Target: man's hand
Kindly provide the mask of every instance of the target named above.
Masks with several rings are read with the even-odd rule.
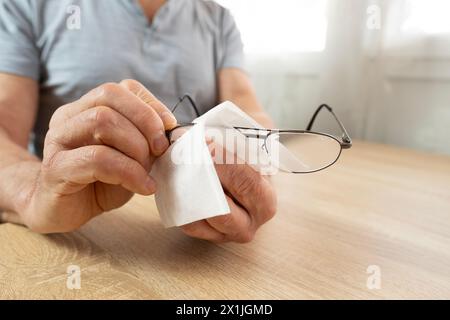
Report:
[[[250,242],[253,238],[257,229],[275,215],[277,207],[277,199],[275,191],[269,179],[263,176],[248,165],[240,164],[216,164],[216,170],[225,192],[228,203],[231,210],[230,214],[215,217],[208,219],[195,222],[182,227],[183,232],[190,236],[215,242],[223,242],[232,241],[242,243]]]
[[[183,226],[182,229],[187,235],[216,242],[234,241],[243,243],[251,241],[259,227],[273,217],[276,211],[277,201],[275,191],[268,178],[262,176],[248,165],[238,164],[216,164],[216,169],[226,194],[227,201],[231,210],[230,214],[216,217],[196,222]],[[233,102],[262,125],[268,128],[273,127],[273,123],[264,111],[257,99],[249,78],[242,70],[234,68],[221,69],[218,75],[219,101],[229,100]]]
[[[148,175],[155,157],[161,155],[169,145],[165,135],[165,130],[176,126],[176,120],[166,107],[139,83],[131,80],[126,80],[118,84],[105,84],[93,90],[77,101],[61,107],[56,111],[51,120],[45,142],[43,161],[32,188],[23,203],[20,216],[23,223],[33,230],[42,233],[67,232],[74,230],[101,213],[121,206],[127,202],[134,193],[145,195],[153,194],[156,188],[154,180]]]

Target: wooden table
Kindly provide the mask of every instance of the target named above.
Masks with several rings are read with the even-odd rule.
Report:
[[[75,233],[46,236],[31,233],[24,228],[9,224],[0,225],[0,298],[103,298],[110,299],[133,298],[158,299],[211,298],[292,299],[351,298],[450,298],[450,157],[432,155],[386,146],[357,142],[353,149],[345,152],[338,164],[326,171],[308,175],[278,175],[275,180],[279,191],[279,212],[273,220],[261,228],[254,241],[248,245],[231,244],[217,245],[186,237],[177,229],[163,229],[152,197],[136,197],[123,208],[99,217]],[[68,265],[78,265],[81,269],[81,290],[69,290],[66,285]],[[368,276],[372,281],[379,271],[381,288],[367,287]]]

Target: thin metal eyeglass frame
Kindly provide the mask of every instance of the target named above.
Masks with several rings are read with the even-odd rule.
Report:
[[[257,128],[234,126],[233,128],[237,130],[242,134],[248,138],[264,139],[263,147],[268,154],[269,152],[266,145],[266,142],[270,135],[275,134],[291,133],[306,134],[314,134],[324,136],[332,139],[338,142],[340,146],[340,150],[338,156],[333,162],[326,166],[317,170],[306,172],[291,172],[295,174],[311,173],[323,170],[331,166],[337,162],[342,152],[342,149],[350,149],[352,146],[352,140],[344,126],[331,107],[326,104],[321,104],[316,110],[307,126],[306,130],[286,129],[275,129]],[[337,122],[342,132],[341,142],[336,137],[326,133],[311,131],[311,130],[320,111],[324,108],[329,111]],[[183,101],[187,99],[190,103],[198,118],[200,115],[199,110],[194,101],[189,94],[185,94],[171,110],[173,113]],[[174,128],[166,131],[166,136],[171,144],[171,135],[174,130],[181,128],[195,125],[195,123],[181,123]],[[256,131],[256,133],[244,133],[245,130],[249,130]]]

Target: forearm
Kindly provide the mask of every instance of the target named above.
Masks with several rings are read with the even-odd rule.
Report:
[[[20,215],[32,191],[39,173],[40,167],[40,162],[38,158],[30,154],[27,150],[13,142],[5,131],[0,126],[0,210],[11,213],[2,217],[14,215],[18,216],[14,218],[14,222],[20,219]]]
[[[260,104],[257,99],[255,94],[251,91],[247,92],[244,92],[233,95],[233,96],[230,100],[241,108],[256,121],[264,127],[267,128],[274,128],[274,124],[269,115],[265,112]]]
[[[248,76],[242,70],[234,68],[229,68],[227,69],[222,69],[219,73],[218,77],[219,89],[219,97],[221,102],[228,100],[234,103],[238,106],[260,124],[266,128],[273,128],[274,124],[268,115],[264,110],[258,100],[254,89]]]

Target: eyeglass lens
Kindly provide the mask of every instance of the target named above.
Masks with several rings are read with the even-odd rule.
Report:
[[[287,132],[285,133],[272,133],[267,137],[265,146],[272,163],[284,171],[295,173],[305,173],[317,171],[325,168],[334,163],[339,157],[341,150],[341,146],[339,142],[333,138],[328,136],[312,133],[293,133]]]
[[[303,173],[314,172],[326,168],[335,162],[338,158],[341,152],[341,145],[337,140],[329,136],[320,134],[313,133],[281,132],[273,132],[265,138],[264,148],[269,156],[270,162],[273,166],[277,167],[283,171],[294,173]],[[173,143],[186,133],[193,126],[184,126],[174,129],[171,133],[169,142]]]

